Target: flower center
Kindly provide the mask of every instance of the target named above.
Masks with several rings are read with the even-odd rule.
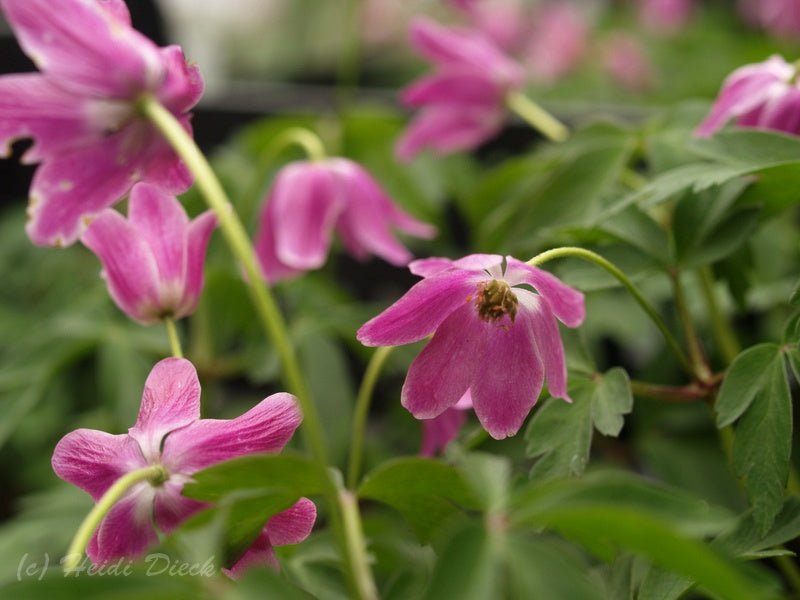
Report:
[[[478,287],[478,291],[476,299],[476,304],[479,316],[485,321],[496,322],[503,318],[507,314],[513,323],[517,313],[518,299],[512,291],[510,286],[505,281],[493,279],[492,281],[481,283]]]

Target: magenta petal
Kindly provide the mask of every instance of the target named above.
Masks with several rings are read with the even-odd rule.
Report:
[[[493,84],[490,73],[476,71],[472,72],[456,71],[452,72],[436,73],[417,80],[403,91],[402,98],[403,103],[410,106],[421,106],[432,103],[476,106],[492,108],[503,102],[503,90],[498,86]]]
[[[519,310],[525,313],[532,329],[531,334],[534,340],[543,364],[550,395],[572,402],[567,390],[567,371],[563,345],[555,316],[551,312],[548,302],[539,296],[521,289],[517,294],[520,304]]]
[[[584,295],[561,281],[552,274],[522,262],[510,256],[507,257],[506,279],[511,286],[526,283],[530,285],[546,300],[555,316],[566,325],[573,328],[579,326],[585,318],[585,306]]]
[[[119,19],[119,11],[107,11],[95,0],[60,0],[58,8],[54,8],[51,0],[0,0],[0,4],[24,51],[48,77],[52,77],[65,87],[92,96],[103,96],[115,98],[129,98],[157,84],[164,74],[157,47],[152,42]]]
[[[122,23],[128,26],[132,26],[130,13],[124,0],[97,0],[101,7]]]
[[[176,317],[184,316],[193,312],[203,287],[204,267],[207,246],[211,235],[217,224],[217,219],[213,211],[209,210],[201,214],[192,221],[189,227],[188,234],[187,262],[185,268],[184,296],[180,306],[176,313]]]
[[[175,113],[181,114],[195,106],[200,99],[204,90],[204,83],[198,67],[187,63],[182,49],[178,46],[172,45],[159,50],[166,69],[165,77],[158,90],[158,99],[167,107]]]
[[[134,186],[130,194],[129,209],[129,221],[148,245],[155,259],[161,284],[171,285],[183,287],[184,269],[187,259],[188,231],[189,220],[180,202],[173,196],[159,187],[149,184],[140,183]]]
[[[475,366],[474,380],[470,389],[475,412],[486,431],[495,439],[501,439],[516,434],[533,406],[536,402],[543,386],[544,373],[532,333],[532,324],[526,311],[519,310],[514,323],[504,326],[492,325],[484,343],[485,350],[481,360]]]
[[[424,259],[418,259],[409,263],[408,267],[412,274],[422,277],[430,277],[453,266],[453,261],[447,258],[439,257],[431,257]]]
[[[165,440],[162,455],[162,462],[170,472],[178,472],[189,475],[203,468],[219,462],[247,454],[262,452],[277,452],[287,443],[303,419],[294,396],[286,393],[278,393],[270,396],[242,415],[231,420],[204,419],[171,433]]]
[[[143,482],[134,487],[122,500],[116,503],[103,520],[89,544],[87,552],[93,563],[98,565],[121,558],[135,559],[141,556],[153,545],[157,542],[157,535],[152,524],[153,488],[149,483]]]
[[[760,115],[758,125],[764,128],[796,134],[800,131],[800,89],[793,86],[785,86],[780,93],[766,102]]]
[[[317,515],[316,507],[312,501],[307,498],[302,498],[291,507],[275,515],[268,520],[265,530],[272,546],[279,546],[297,544],[305,540],[311,534]]]
[[[147,323],[157,321],[158,291],[158,279],[157,266],[151,250],[132,224],[112,209],[105,209],[91,224],[80,240],[97,255],[103,266],[103,275],[107,281],[109,292],[116,304],[132,318]]]
[[[443,154],[475,148],[498,132],[502,125],[503,115],[501,111],[463,107],[441,106],[437,105],[425,109],[417,115],[397,143],[396,154],[401,160],[409,160],[426,147]]]
[[[269,210],[268,205],[264,211],[254,241],[254,247],[263,275],[268,282],[273,283],[294,277],[304,272],[304,270],[290,267],[281,262],[276,253],[275,240],[271,220],[266,216]]]
[[[466,419],[466,412],[458,408],[457,404],[452,407],[447,409],[438,416],[431,419],[422,420],[422,442],[420,450],[420,455],[426,457],[431,457],[443,450],[452,441],[456,438]]]
[[[276,570],[280,567],[265,529],[263,530],[241,558],[228,569],[223,569],[223,572],[231,578],[236,579],[242,575],[248,569],[254,567],[265,566],[270,567]]]
[[[475,307],[470,303],[457,309],[439,325],[431,341],[411,364],[401,394],[401,402],[417,419],[430,419],[438,416],[448,408],[456,404],[474,381],[479,365],[484,358],[485,341],[491,336],[489,329],[495,327],[479,318]]]
[[[129,143],[135,151],[131,153],[136,155],[139,163],[139,167],[132,176],[132,183],[143,181],[157,185],[174,194],[184,193],[193,183],[193,176],[166,140],[153,126],[146,122],[135,122],[126,128],[125,135],[130,139]],[[192,132],[189,114],[176,117],[190,136]]]
[[[472,296],[476,293],[479,282],[486,279],[486,275],[468,271],[452,269],[424,279],[416,284],[394,304],[362,326],[357,333],[357,339],[364,345],[375,346],[402,345],[420,340],[434,332],[441,323],[460,307],[471,303]]]
[[[89,493],[96,502],[117,479],[131,471],[143,467],[147,464],[135,440],[126,435],[112,435],[104,432],[88,429],[78,429],[64,436],[55,447],[52,459],[52,466],[58,477],[81,488]]]
[[[200,403],[201,389],[195,368],[188,360],[172,357],[161,360],[153,367],[146,381],[136,424],[129,431],[129,435],[138,441],[146,458],[154,463],[159,460],[161,444],[164,436],[197,421],[200,417]]]
[[[174,477],[155,490],[154,517],[155,523],[161,532],[170,533],[188,518],[208,505],[204,503],[182,496],[181,492],[183,484]]]

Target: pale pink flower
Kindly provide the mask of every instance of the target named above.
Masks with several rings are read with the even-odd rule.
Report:
[[[602,62],[605,69],[614,81],[619,85],[637,92],[645,91],[654,85],[656,77],[654,68],[641,41],[626,33],[618,32],[611,35],[604,40],[601,48]]]
[[[755,26],[766,30],[770,33],[781,38],[796,39],[800,34],[800,1],[796,0],[739,0],[740,11],[748,22]]]
[[[447,28],[427,19],[419,18],[412,23],[411,40],[416,49],[435,65],[434,74],[422,77],[405,90],[402,98],[405,104],[421,109],[399,141],[396,148],[397,155],[403,160],[409,160],[426,147],[443,154],[474,148],[494,135],[501,129],[506,114],[505,99],[510,91],[518,89],[523,83],[524,73],[521,67],[501,51],[489,38],[477,31],[461,28]]]
[[[53,469],[60,478],[81,488],[97,502],[119,478],[132,471],[154,465],[161,465],[167,473],[166,479],[158,482],[143,481],[130,489],[102,520],[86,550],[95,565],[121,558],[137,558],[158,542],[156,527],[163,533],[170,533],[182,522],[207,505],[181,495],[182,488],[197,471],[226,460],[246,454],[281,451],[303,419],[296,401],[290,394],[280,393],[270,396],[242,415],[232,420],[200,419],[200,386],[194,366],[186,359],[168,358],[156,364],[146,380],[137,422],[126,434],[114,435],[92,429],[79,429],[68,434],[56,445],[52,460]],[[298,504],[270,520],[266,528],[277,530],[271,544],[293,543],[301,536],[288,534],[296,520],[303,521],[300,526],[305,532],[310,511],[307,500],[301,500]]]
[[[527,22],[528,18],[525,0],[451,0],[451,4],[467,17],[472,27],[482,32],[498,45],[501,49],[512,51],[526,36]]]
[[[521,59],[534,80],[547,84],[553,84],[577,67],[586,54],[589,32],[589,25],[585,15],[571,3],[562,3],[550,2],[537,9],[533,14],[531,32],[521,52]]]
[[[468,411],[473,408],[471,395],[468,390],[455,405],[433,418],[422,420],[422,441],[419,455],[426,457],[431,457],[441,452],[457,437],[460,430],[466,420]]]
[[[137,112],[137,100],[146,93],[154,96],[190,130],[188,110],[198,102],[204,86],[197,68],[187,64],[178,46],[160,48],[132,28],[127,8],[123,0],[0,0],[0,7],[24,51],[37,65],[42,73],[5,75],[0,77],[0,155],[8,155],[11,141],[21,138],[33,138],[35,144],[22,156],[25,163],[39,163],[30,191],[28,235],[35,244],[60,246],[73,243],[80,235],[84,219],[121,200],[138,180],[159,184],[175,194],[187,190],[192,177],[165,140],[151,124]]]
[[[418,420],[435,418],[455,405],[469,390],[477,418],[493,438],[500,439],[517,433],[539,395],[546,378],[550,395],[569,401],[564,353],[556,318],[571,328],[580,325],[585,315],[583,295],[548,273],[507,255],[504,270],[502,256],[477,254],[455,261],[439,258],[414,261],[410,266],[411,272],[424,277],[394,304],[360,328],[356,337],[367,346],[400,345],[415,342],[433,334],[433,338],[412,363],[402,389],[401,402]]]
[[[773,130],[796,135],[800,134],[800,90],[796,82],[797,71],[795,66],[786,62],[782,57],[775,55],[764,62],[740,67],[727,77],[709,114],[696,130],[695,135],[702,137],[710,136],[724,126],[730,120],[734,120],[738,126]]]
[[[430,238],[436,234],[435,228],[412,217],[398,207],[368,172],[355,162],[341,157],[317,161],[300,161],[291,163],[282,168],[276,178],[262,212],[254,245],[266,279],[273,282],[292,277],[306,271],[319,268],[325,263],[335,229],[347,250],[360,261],[374,254],[394,265],[405,266],[413,256],[393,235],[392,228],[417,237]]]
[[[639,19],[646,29],[657,33],[672,34],[682,29],[691,17],[694,7],[694,0],[639,0]]]
[[[130,195],[128,220],[111,208],[106,209],[93,219],[81,238],[82,242],[97,255],[103,265],[102,274],[107,283],[110,295],[119,308],[133,319],[144,324],[158,323],[165,317],[178,319],[194,312],[203,284],[203,266],[208,241],[217,221],[212,211],[206,211],[190,222],[179,201],[171,194],[153,185],[141,183],[134,186]]]

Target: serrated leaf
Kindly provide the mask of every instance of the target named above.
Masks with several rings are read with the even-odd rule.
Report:
[[[360,498],[380,501],[399,511],[409,522],[420,539],[428,540],[434,530],[449,517],[459,514],[462,508],[476,509],[480,507],[480,502],[471,491],[460,472],[455,468],[440,461],[418,458],[401,458],[383,464],[367,475],[364,479],[358,491]]]
[[[677,574],[656,566],[651,565],[646,574],[640,586],[637,600],[678,600],[693,585],[693,581],[688,578]]]
[[[776,344],[766,343],[754,346],[745,350],[733,361],[724,378],[715,406],[717,414],[717,426],[721,428],[729,425],[737,419],[747,410],[762,387],[768,367],[780,356],[780,349]]]

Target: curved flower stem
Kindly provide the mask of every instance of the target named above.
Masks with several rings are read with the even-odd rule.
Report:
[[[183,358],[183,354],[180,339],[174,319],[170,317],[165,317],[163,320],[166,328],[170,344],[172,356],[179,358]]]
[[[630,384],[632,392],[636,395],[663,401],[679,403],[692,402],[702,400],[707,398],[711,392],[694,383],[684,386],[678,387],[631,380]]]
[[[647,300],[643,296],[624,273],[612,263],[594,252],[578,247],[562,247],[546,251],[529,260],[528,265],[539,266],[549,261],[557,258],[568,257],[580,258],[598,265],[618,280],[633,297],[640,306],[651,319],[659,330],[670,348],[681,364],[691,375],[695,373],[692,365],[678,343],[672,335],[661,317]]]
[[[63,560],[64,570],[69,572],[77,567],[83,558],[87,546],[93,534],[104,518],[117,502],[134,486],[142,481],[163,482],[169,475],[161,465],[150,465],[130,472],[118,479],[105,493],[85,518],[78,529]]]
[[[722,313],[715,292],[713,275],[710,268],[706,266],[698,270],[702,290],[707,306],[714,337],[726,363],[730,364],[737,357],[741,350],[738,340],[728,321]]]
[[[351,433],[352,437],[348,462],[347,485],[348,489],[355,489],[358,483],[362,459],[366,424],[374,388],[381,370],[391,352],[395,348],[388,346],[377,348],[370,359],[357,396],[352,429]]]
[[[556,142],[562,142],[569,138],[569,132],[568,128],[540,106],[528,97],[522,93],[517,91],[511,91],[506,97],[506,102],[509,108],[525,121],[550,140]]]
[[[330,514],[333,529],[342,546],[350,582],[358,598],[373,598],[369,586],[364,587],[363,572],[372,580],[368,566],[353,564],[351,560],[360,556],[353,548],[364,545],[363,539],[350,537],[359,531],[343,529],[336,484],[328,467],[327,450],[320,418],[302,375],[298,360],[281,313],[261,273],[254,250],[244,227],[235,212],[222,186],[202,153],[178,120],[153,97],[144,95],[139,101],[138,108],[162,133],[195,177],[195,182],[206,202],[216,213],[220,229],[234,256],[241,264],[249,284],[247,288],[253,302],[259,320],[280,358],[287,387],[297,398],[303,415],[302,432],[305,443],[315,460],[325,470],[324,493],[331,509]]]
[[[682,324],[692,366],[692,372],[697,381],[704,383],[708,382],[712,375],[703,351],[700,341],[689,311],[683,286],[680,276],[680,272],[676,270],[671,270],[669,274],[672,284],[679,319]]]
[[[345,489],[341,489],[338,496],[344,524],[344,528],[348,539],[359,540],[358,544],[351,544],[348,549],[350,553],[349,562],[355,566],[354,576],[357,588],[360,592],[362,598],[372,600],[378,598],[377,590],[370,570],[358,504],[358,500],[355,494]]]

